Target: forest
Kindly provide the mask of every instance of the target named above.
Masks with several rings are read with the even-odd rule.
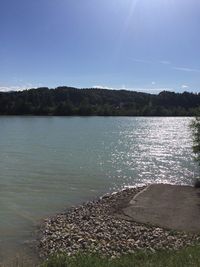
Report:
[[[189,92],[177,93],[169,91],[163,91],[158,94],[153,94],[124,90],[119,90],[97,89],[92,88],[80,89],[62,86],[54,89],[44,88],[31,89],[20,91],[0,92],[0,115],[42,115],[65,116],[71,116],[75,115],[82,116],[195,116],[199,114],[200,108],[200,93],[191,93]]]

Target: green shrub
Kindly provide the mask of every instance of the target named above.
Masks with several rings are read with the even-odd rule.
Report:
[[[195,155],[195,159],[196,159],[200,167],[200,117],[196,117],[193,121],[191,125],[193,134],[193,151]]]

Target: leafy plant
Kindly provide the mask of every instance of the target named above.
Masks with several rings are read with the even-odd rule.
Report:
[[[199,116],[197,117],[193,120],[191,125],[193,136],[193,151],[195,155],[195,159],[198,163],[199,167],[200,165],[200,118]],[[200,188],[200,178],[199,178],[194,181],[194,185],[196,188]]]
[[[200,118],[199,116],[195,118],[192,123],[191,128],[192,126],[193,138],[193,151],[195,155],[195,159],[198,163],[200,167]]]

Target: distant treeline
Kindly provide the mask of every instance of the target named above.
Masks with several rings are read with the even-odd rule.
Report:
[[[200,109],[200,93],[196,94],[187,92],[181,93],[177,93],[166,91],[161,92],[158,95],[131,91],[123,90],[93,89],[79,89],[68,87],[59,87],[55,89],[42,88],[11,92],[0,92],[0,115],[51,115],[66,116],[75,115],[86,116],[90,115],[107,116],[192,116],[197,115]]]

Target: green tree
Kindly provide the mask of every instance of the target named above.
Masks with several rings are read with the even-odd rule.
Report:
[[[193,140],[193,151],[195,155],[195,159],[197,162],[200,168],[200,116],[198,116],[192,121],[191,128],[192,126]],[[194,182],[194,186],[197,188],[200,188],[200,178],[198,178],[200,177],[196,178]]]
[[[197,116],[193,121],[191,127],[192,127],[193,137],[193,151],[195,155],[195,158],[199,165],[200,167],[200,116]]]

